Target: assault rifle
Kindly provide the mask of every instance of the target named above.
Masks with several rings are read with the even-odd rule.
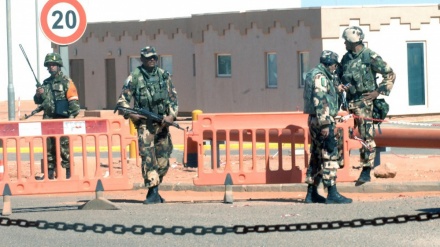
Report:
[[[146,110],[138,108],[128,108],[117,105],[114,110],[114,113],[119,110],[123,111],[126,114],[136,114],[141,116],[147,119],[150,119],[156,122],[161,123],[162,123],[163,119],[163,117],[159,115],[152,112],[150,112]],[[174,122],[172,123],[165,121],[163,122],[169,126],[172,126],[182,130],[184,130],[184,129]]]
[[[31,70],[33,74],[37,84],[36,85],[37,88],[41,87],[41,84],[38,80],[34,72],[27,56],[22,45],[20,43],[19,45],[21,50]]]
[[[20,120],[25,120],[42,111],[43,110],[43,106],[41,105],[38,106],[38,107],[31,112],[31,114],[27,115],[26,113],[22,118],[21,116]]]

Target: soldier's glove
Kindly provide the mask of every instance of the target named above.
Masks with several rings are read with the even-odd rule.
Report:
[[[162,128],[168,125],[173,123],[174,121],[174,117],[170,115],[166,116],[162,119]]]
[[[137,114],[134,114],[130,113],[132,114],[128,114],[128,116],[133,123],[138,123],[136,122],[140,121],[141,118],[146,118],[142,116]],[[125,115],[124,116],[125,118]]]
[[[174,117],[170,115],[167,115],[169,116],[165,116],[163,119],[163,122],[167,122],[171,124],[174,122]]]
[[[43,94],[44,92],[44,88],[40,87],[39,86],[36,90],[36,94],[39,96]]]

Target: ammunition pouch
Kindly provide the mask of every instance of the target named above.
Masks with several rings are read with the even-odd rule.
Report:
[[[374,120],[373,119],[373,124],[379,124],[383,121],[379,121],[385,119],[389,110],[389,106],[385,99],[377,99],[373,100],[373,111],[372,116]]]
[[[55,100],[55,115],[58,117],[63,117],[61,118],[69,117],[69,104],[67,100],[65,99],[61,99],[63,100]]]

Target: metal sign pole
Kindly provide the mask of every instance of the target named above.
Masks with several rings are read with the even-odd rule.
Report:
[[[6,5],[7,27],[7,44],[8,76],[8,117],[9,121],[14,121],[15,119],[15,92],[13,82],[12,62],[11,35],[11,5],[10,0],[6,0]]]

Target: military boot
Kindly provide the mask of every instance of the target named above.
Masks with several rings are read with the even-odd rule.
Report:
[[[317,186],[312,185],[308,185],[307,192],[307,194],[304,202],[307,203],[325,203],[326,201],[326,200],[323,196],[319,195],[317,188]]]
[[[142,203],[147,204],[154,204],[161,203],[163,202],[161,197],[160,196],[158,192],[158,186],[154,186],[154,187],[149,188],[148,192],[146,196],[146,200]]]
[[[48,176],[50,180],[53,180],[54,178],[54,170],[49,168],[48,171],[49,176],[48,174]],[[45,174],[40,175],[42,176],[36,176],[35,179],[38,180],[44,180],[45,176]]]
[[[371,167],[363,167],[362,172],[361,172],[359,177],[356,183],[356,185],[359,185],[364,183],[369,182],[371,181],[371,177],[370,175],[371,171]]]
[[[51,180],[55,179],[54,178],[54,169],[53,168],[49,168],[48,171],[48,178]]]
[[[70,179],[71,176],[71,172],[70,168],[66,168],[66,179]]]
[[[345,197],[338,193],[336,186],[337,185],[333,185],[328,187],[328,193],[326,203],[329,204],[347,204],[352,202],[352,199],[348,198]]]
[[[158,193],[159,197],[161,201],[161,203],[165,203],[165,199]]]

